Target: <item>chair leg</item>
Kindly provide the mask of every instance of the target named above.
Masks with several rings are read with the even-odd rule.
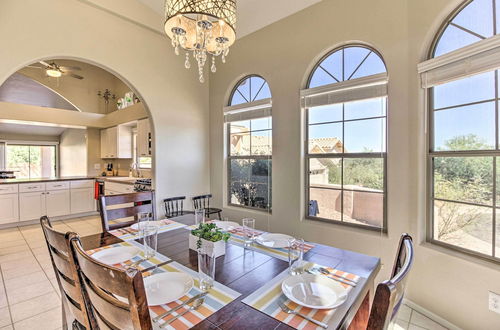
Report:
[[[218,219],[221,220],[222,220],[221,216],[221,212],[219,212],[221,211],[217,212],[218,216]]]

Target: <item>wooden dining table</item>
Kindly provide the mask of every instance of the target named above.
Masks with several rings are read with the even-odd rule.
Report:
[[[288,268],[288,262],[256,251],[250,250],[234,244],[227,244],[225,255],[217,258],[215,280],[240,293],[242,295],[192,328],[195,329],[294,329],[289,326],[245,304],[242,300]],[[374,280],[380,269],[380,262],[379,258],[325,245],[314,243],[314,247],[303,256],[305,260],[355,274],[361,277],[358,283],[349,293],[347,301],[339,307],[337,311],[329,322],[329,329],[365,329],[368,320],[370,309],[370,295],[374,293]],[[180,228],[167,232],[158,234],[158,241],[157,252],[193,270],[198,271],[197,252],[189,249],[189,231],[184,228]],[[82,244],[86,250],[93,249],[121,242],[122,240],[105,231],[104,233],[81,237]],[[195,223],[194,215],[188,214],[170,219],[190,226]]]

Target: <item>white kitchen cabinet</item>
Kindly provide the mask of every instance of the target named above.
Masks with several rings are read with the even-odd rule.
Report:
[[[38,191],[36,192],[28,192],[19,194],[19,213],[20,221],[24,221],[38,219],[42,216],[46,214],[46,205],[45,192]]]
[[[0,224],[10,223],[19,221],[19,198],[17,193],[12,194],[0,194]]]
[[[113,159],[118,158],[132,158],[132,130],[130,126],[118,125],[119,126],[112,127],[105,129],[101,130],[101,158],[107,159],[109,158]]]
[[[139,157],[151,157],[151,130],[149,118],[138,120],[137,127],[137,138],[136,142],[137,148],[137,153]]]
[[[96,207],[96,202],[94,198],[94,188],[71,188],[71,214],[74,214],[95,211]]]
[[[54,217],[59,216],[66,215],[70,214],[70,190],[69,189],[65,190],[58,190],[48,191],[45,193],[46,203],[46,215],[50,217]]]

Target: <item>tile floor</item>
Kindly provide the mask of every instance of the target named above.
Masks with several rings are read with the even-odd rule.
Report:
[[[7,330],[11,329],[22,330],[27,329],[52,330],[61,328],[61,317],[60,294],[40,226],[38,224],[18,228],[0,229],[0,330]],[[421,329],[436,330],[447,329],[404,304],[397,316],[397,321],[393,328],[395,330],[417,330]],[[61,231],[74,231],[83,236],[94,234],[102,231],[99,217],[93,216],[62,221],[54,222],[52,226]]]

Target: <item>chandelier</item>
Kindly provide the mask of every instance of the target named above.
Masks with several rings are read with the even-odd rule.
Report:
[[[186,51],[185,66],[188,70],[191,66],[190,61],[190,52],[198,66],[199,79],[202,84],[204,81],[204,66],[209,56],[211,56],[211,72],[216,72],[215,58],[221,56],[222,63],[225,63],[225,59],[229,52],[229,48],[234,42],[236,37],[235,33],[236,15],[236,0],[165,0],[165,32],[171,39],[176,55],[179,55],[181,48]]]

